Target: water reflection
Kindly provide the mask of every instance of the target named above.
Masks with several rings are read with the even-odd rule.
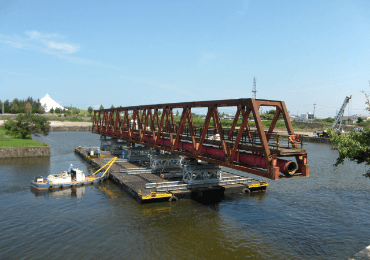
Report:
[[[117,192],[114,191],[107,186],[98,186],[98,189],[102,191],[104,192],[102,193],[108,194],[110,198],[116,199],[117,198],[118,198]]]
[[[94,189],[93,188],[92,186],[80,186],[78,187],[71,187],[60,189],[55,190],[39,191],[35,189],[31,188],[30,189],[32,193],[33,193],[35,197],[46,197],[50,198],[64,196],[62,197],[77,198],[82,198],[85,193],[85,189],[88,188]]]

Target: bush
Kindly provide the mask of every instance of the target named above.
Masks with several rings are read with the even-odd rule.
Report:
[[[50,125],[48,122],[48,118],[41,116],[33,115],[28,113],[26,114],[20,114],[14,119],[9,119],[4,123],[4,127],[6,131],[6,134],[19,138],[24,139],[32,139],[31,133],[36,135],[41,134],[45,136],[49,133],[50,129]]]

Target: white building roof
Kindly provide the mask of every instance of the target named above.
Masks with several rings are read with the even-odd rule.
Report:
[[[44,107],[45,111],[45,112],[49,112],[52,107],[55,111],[56,108],[64,109],[64,107],[60,105],[55,101],[47,94],[46,95],[46,96],[41,99],[40,102],[43,107]]]

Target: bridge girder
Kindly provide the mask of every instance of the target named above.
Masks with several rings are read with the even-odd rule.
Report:
[[[307,162],[307,150],[300,149],[298,139],[302,140],[301,136],[295,135],[284,101],[279,101],[255,99],[233,99],[231,100],[223,100],[177,103],[124,107],[100,110],[95,110],[94,114],[92,132],[105,136],[111,137],[177,154],[242,171],[272,179],[277,179],[287,176],[309,176],[309,166]],[[224,128],[218,112],[219,107],[233,107],[237,110],[230,129]],[[263,127],[259,109],[264,106],[275,107],[276,112],[267,131]],[[280,144],[281,138],[273,131],[281,114],[283,117],[287,131],[290,137],[285,146]],[[191,108],[207,108],[207,113],[204,122],[201,126],[195,126]],[[289,170],[291,162],[284,160],[280,157],[295,157],[299,168],[295,171]],[[175,123],[173,109],[182,110],[180,121]],[[257,130],[251,130],[249,122],[251,113]],[[213,132],[213,140],[209,136]],[[214,128],[209,127],[212,122]],[[281,171],[285,175],[280,175]]]

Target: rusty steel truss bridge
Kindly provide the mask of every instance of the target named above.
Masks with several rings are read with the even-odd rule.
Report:
[[[171,153],[185,156],[189,159],[198,159],[210,163],[230,168],[275,180],[281,178],[297,176],[309,176],[310,167],[307,163],[307,151],[303,149],[303,136],[295,134],[284,101],[265,100],[253,99],[239,99],[193,102],[162,104],[114,108],[94,111],[92,132],[97,134],[115,139],[120,139],[132,144],[138,144]],[[259,111],[261,107],[274,107],[276,112],[268,129],[264,129]],[[219,108],[227,107],[237,109],[231,125],[227,128],[221,124],[226,122],[220,119]],[[195,124],[192,112],[195,108],[207,109],[207,115],[201,123]],[[274,131],[277,122],[282,115],[288,135],[283,137]],[[174,111],[180,111],[181,117],[175,117]]]

